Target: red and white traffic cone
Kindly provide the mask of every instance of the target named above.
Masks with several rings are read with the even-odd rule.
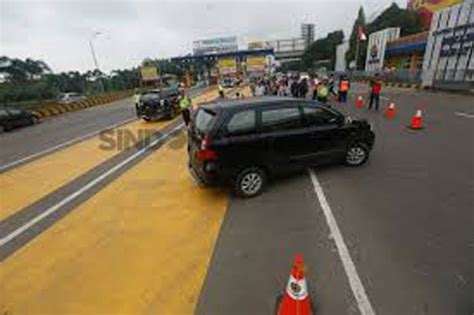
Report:
[[[417,110],[415,114],[412,119],[411,124],[409,127],[412,129],[423,129],[422,120],[422,112],[421,110]]]
[[[295,260],[286,288],[284,294],[276,310],[277,315],[314,315],[310,298],[308,292],[304,271],[303,257],[300,253],[295,256]]]
[[[396,112],[395,111],[395,104],[392,102],[390,102],[388,107],[385,113],[385,117],[389,119],[393,118],[394,117]]]
[[[357,108],[359,108],[359,109],[363,107],[363,100],[362,96],[359,96],[357,100]]]

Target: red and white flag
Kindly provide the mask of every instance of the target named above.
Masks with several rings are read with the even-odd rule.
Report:
[[[368,40],[367,39],[367,37],[365,33],[364,27],[360,26],[359,27],[358,32],[359,40],[364,41]]]

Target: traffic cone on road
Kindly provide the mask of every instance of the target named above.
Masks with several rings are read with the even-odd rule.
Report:
[[[390,102],[388,107],[385,113],[385,117],[389,119],[393,118],[395,115],[395,104],[392,102]]]
[[[363,100],[362,96],[359,96],[357,100],[357,108],[359,108],[359,109],[363,107]]]
[[[284,294],[276,310],[277,315],[313,315],[312,305],[308,293],[307,285],[304,273],[303,257],[300,253],[295,256],[295,260],[286,288]]]
[[[421,110],[417,110],[415,114],[412,119],[411,124],[409,127],[412,129],[423,129],[422,120],[422,112]]]

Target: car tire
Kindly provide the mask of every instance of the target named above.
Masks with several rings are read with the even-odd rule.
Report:
[[[39,123],[39,118],[37,116],[33,115],[31,118],[30,123],[31,125],[35,125]]]
[[[344,161],[345,165],[352,167],[357,167],[362,165],[368,160],[370,152],[368,146],[362,142],[353,142],[348,148],[345,155]]]
[[[267,176],[266,171],[259,167],[251,167],[243,170],[236,176],[234,183],[234,191],[237,196],[245,198],[250,198],[255,197],[262,193],[266,186],[267,182]]]

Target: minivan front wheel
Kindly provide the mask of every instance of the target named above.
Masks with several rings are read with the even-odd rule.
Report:
[[[236,194],[242,197],[249,198],[254,197],[260,194],[264,189],[266,185],[267,178],[264,170],[258,167],[251,167],[253,168],[248,168],[242,171],[237,175],[234,186],[234,190]]]
[[[366,145],[361,143],[355,143],[351,144],[347,150],[345,160],[345,164],[349,166],[353,166],[353,167],[362,165],[366,162],[369,156],[369,151]]]

